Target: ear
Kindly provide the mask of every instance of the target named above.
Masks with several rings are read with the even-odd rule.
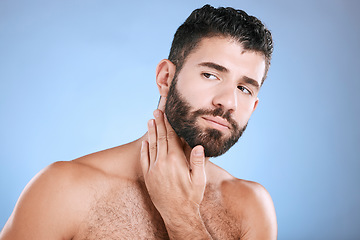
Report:
[[[253,109],[252,112],[254,112],[257,107],[259,102],[259,98],[258,97],[254,103]]]
[[[159,91],[160,95],[163,97],[167,97],[167,96],[172,79],[173,81],[174,74],[175,76],[176,67],[171,61],[167,59],[162,59],[157,66],[156,71],[156,81]]]

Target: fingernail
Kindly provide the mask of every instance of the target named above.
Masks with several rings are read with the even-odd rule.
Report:
[[[144,141],[142,141],[141,148],[141,150],[143,150],[145,146],[146,142]]]
[[[155,118],[156,117],[160,117],[161,115],[160,111],[159,110],[155,110],[154,113]]]
[[[194,153],[196,157],[197,156],[202,156],[203,154],[203,149],[199,147],[197,148],[196,148]]]
[[[155,126],[154,125],[154,120],[152,118],[150,121],[149,119],[148,125],[151,127]]]

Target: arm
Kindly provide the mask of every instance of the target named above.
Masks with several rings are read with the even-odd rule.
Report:
[[[72,192],[64,191],[68,186],[68,182],[67,177],[64,173],[65,168],[64,163],[55,163],[38,174],[25,188],[18,201],[12,214],[1,232],[0,237],[1,240],[32,239],[71,239],[75,224],[70,214],[76,204],[70,200],[69,196]]]
[[[253,204],[251,209],[250,207],[248,215],[252,216],[250,223],[252,228],[251,233],[248,239],[269,239],[273,240],[277,239],[277,223],[275,210],[273,202],[270,195],[264,187],[261,184],[253,183],[257,185],[254,188],[254,194],[251,200]]]
[[[205,162],[204,152],[202,146],[196,146],[191,152],[189,162],[186,158],[181,141],[169,124],[161,111],[157,110],[154,112],[155,120],[149,120],[148,129],[149,142],[143,142],[141,153],[141,163],[146,186],[152,201],[161,215],[163,219],[169,235],[170,239],[212,239],[206,228],[200,215],[200,204],[203,198],[206,184],[206,178],[204,166]]]
[[[227,196],[232,197],[228,199],[228,205],[232,206],[232,210],[237,213],[239,219],[241,219],[242,227],[242,239],[247,240],[255,240],[259,239],[270,240],[277,240],[277,223],[274,205],[270,195],[264,187],[258,183],[241,180],[237,180],[238,182],[234,184],[230,184],[227,188]],[[229,195],[231,191],[232,195]]]

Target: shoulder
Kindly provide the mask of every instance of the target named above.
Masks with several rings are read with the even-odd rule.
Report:
[[[241,220],[241,224],[246,237],[244,239],[276,239],[277,231],[277,223],[274,205],[271,197],[268,191],[259,183],[234,178],[231,180],[226,180],[221,183],[221,190],[225,206]]]
[[[5,226],[1,234],[1,239],[22,239],[26,238],[33,239],[71,239],[81,219],[85,216],[87,207],[90,205],[91,193],[91,187],[89,186],[88,177],[92,169],[82,164],[74,162],[57,162],[50,165],[37,174],[28,184],[25,188],[20,197],[11,216]]]
[[[229,179],[221,182],[221,190],[223,194],[229,201],[235,200],[235,199],[247,202],[247,201],[254,202],[254,201],[267,202],[271,200],[270,194],[268,192],[262,185],[256,182],[244,180],[242,179],[232,178],[234,179]]]

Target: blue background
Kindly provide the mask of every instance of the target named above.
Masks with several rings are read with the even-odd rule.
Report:
[[[52,162],[73,159],[89,153],[126,143],[140,137],[146,130],[146,124],[157,104],[159,97],[155,83],[155,67],[160,60],[167,57],[173,35],[177,28],[193,10],[207,3],[217,6],[224,5],[242,9],[260,18],[274,34],[275,50],[269,75],[260,93],[260,104],[250,120],[249,127],[240,142],[223,156],[213,161],[237,177],[259,182],[265,186],[271,194],[277,211],[280,239],[360,239],[359,219],[360,215],[360,176],[360,133],[359,80],[360,56],[360,5],[358,1],[207,1],[94,1],[38,1],[1,0],[0,8],[0,229],[4,225],[25,185],[37,172]]]

